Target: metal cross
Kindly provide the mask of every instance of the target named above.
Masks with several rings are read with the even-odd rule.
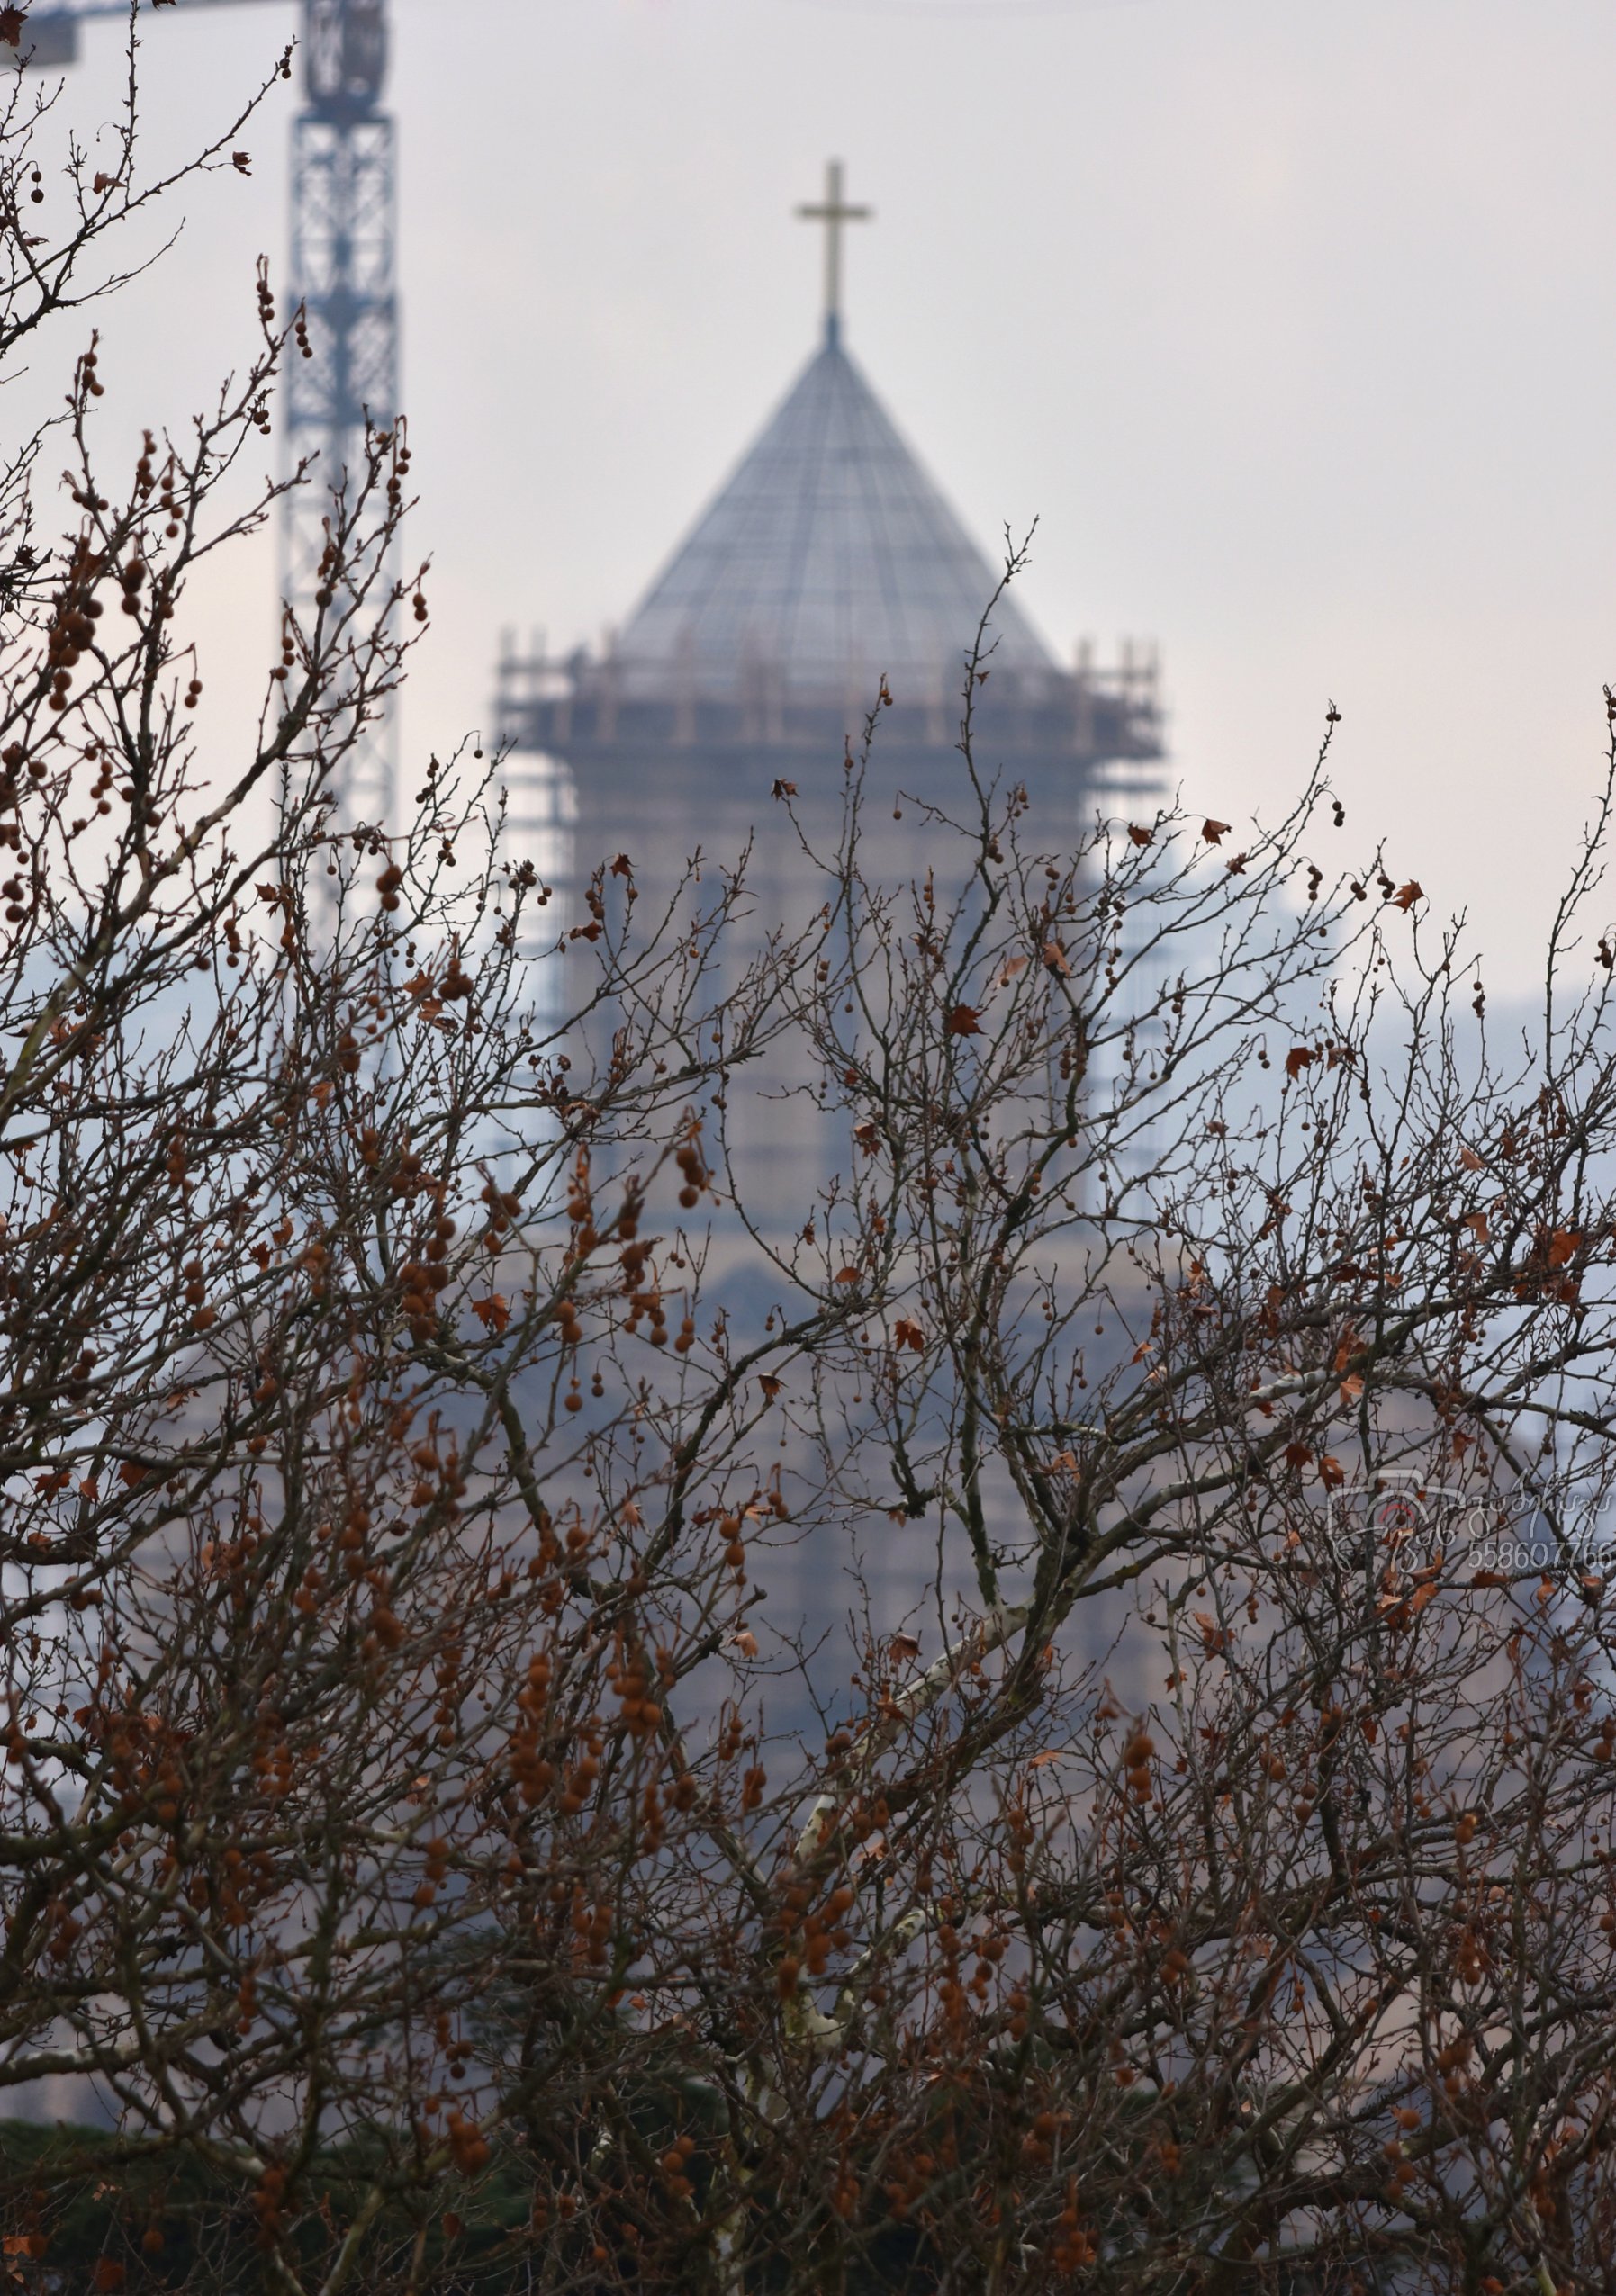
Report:
[[[823,222],[826,228],[825,254],[825,324],[826,343],[834,347],[839,341],[840,327],[842,250],[841,240],[842,228],[846,222],[871,219],[873,211],[869,206],[847,204],[843,198],[844,171],[841,160],[826,162],[825,196],[820,203],[799,205],[795,212],[799,219]]]

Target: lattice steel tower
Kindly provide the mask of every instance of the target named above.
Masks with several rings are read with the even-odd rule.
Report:
[[[286,449],[292,464],[314,455],[313,482],[289,496],[283,527],[282,593],[304,620],[311,616],[331,490],[363,469],[366,419],[385,428],[396,419],[399,395],[394,122],[381,104],[388,60],[388,25],[384,0],[302,0],[304,102],[293,126],[291,178],[290,301],[306,310],[311,358],[292,357],[287,384]],[[347,817],[376,822],[392,816],[395,777],[391,725],[370,729],[352,753],[340,800]]]
[[[302,617],[311,613],[330,495],[346,473],[362,469],[366,416],[386,428],[398,416],[399,383],[394,122],[381,105],[388,62],[389,30],[385,0],[301,0],[303,103],[293,127],[289,311],[304,303],[312,357],[291,356],[283,431],[290,465],[316,455],[311,483],[287,497],[282,532],[282,592]],[[128,16],[127,0],[68,0],[68,5],[32,8],[26,20],[23,50],[36,68],[61,68],[77,60],[80,23],[91,18]],[[352,753],[339,801],[346,817],[375,821],[391,814],[394,779],[391,728],[374,728]],[[183,0],[185,6],[231,5],[231,0]]]

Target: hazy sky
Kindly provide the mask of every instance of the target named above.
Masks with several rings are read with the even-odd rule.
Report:
[[[1354,826],[1385,828],[1394,870],[1476,916],[1500,988],[1521,982],[1603,756],[1602,681],[1616,679],[1616,437],[1610,409],[1616,363],[1616,15],[1606,0],[1118,0],[1111,6],[948,0],[393,0],[402,156],[405,388],[422,500],[410,542],[435,554],[434,626],[405,723],[411,754],[483,716],[500,626],[540,625],[565,643],[618,620],[808,355],[817,326],[817,238],[790,216],[835,153],[878,220],[849,234],[848,343],[911,441],[979,536],[1042,522],[1023,600],[1062,654],[1078,635],[1151,636],[1161,646],[1175,766],[1194,802],[1224,814],[1275,804],[1305,767],[1331,697],[1344,712],[1338,765]],[[185,239],[111,329],[106,410],[115,422],[183,418],[221,356],[247,346],[256,252],[283,263],[290,89],[250,134],[256,170],[192,192]],[[290,0],[216,9],[181,4],[153,23],[146,51],[155,143],[211,122],[293,29]],[[272,564],[266,553],[210,610],[208,677],[216,737],[270,655]],[[81,122],[105,115],[115,82],[116,28],[96,27],[68,100]]]

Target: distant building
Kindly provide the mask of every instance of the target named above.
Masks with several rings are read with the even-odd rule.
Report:
[[[799,840],[832,851],[847,788],[844,761],[885,682],[894,703],[880,709],[862,846],[865,875],[903,885],[932,857],[923,806],[968,818],[959,737],[966,659],[1000,575],[920,464],[844,346],[840,309],[840,230],[852,219],[834,165],[823,203],[802,212],[826,225],[824,333],[817,349],[759,437],[604,650],[555,656],[508,644],[499,666],[497,730],[515,753],[508,769],[512,850],[533,858],[559,893],[622,851],[648,896],[666,889],[700,850],[706,887],[748,847],[749,918],[757,935],[805,918],[826,896]],[[1025,833],[1041,851],[1061,850],[1097,813],[1127,814],[1126,790],[1154,783],[1162,749],[1154,656],[1130,648],[1102,671],[1084,647],[1062,668],[1011,594],[993,608],[988,681],[977,689],[977,762],[983,778],[1024,786],[1031,801]],[[780,1262],[751,1249],[729,1209],[713,1218],[707,1279],[732,1306],[743,1298],[759,1319],[787,1286],[781,1269],[818,1190],[851,1160],[845,1129],[818,1098],[818,1067],[801,1046],[723,1110],[723,1137],[750,1220],[782,1250]],[[880,1554],[864,1557],[865,1585],[889,1623],[907,1614],[924,1584],[934,1530],[894,1531],[882,1517]],[[770,1562],[773,1618],[839,1619],[846,1585],[806,1548]],[[537,913],[535,944],[555,941],[559,902]],[[548,974],[559,1014],[569,977],[564,963]],[[791,814],[772,793],[791,784]]]

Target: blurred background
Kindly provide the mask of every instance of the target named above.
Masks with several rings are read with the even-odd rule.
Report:
[[[402,716],[402,777],[487,718],[501,630],[540,628],[557,649],[617,625],[808,357],[818,327],[820,235],[791,216],[836,153],[876,220],[848,233],[847,344],[977,537],[1040,523],[1022,603],[1062,657],[1086,634],[1108,655],[1123,633],[1160,644],[1172,775],[1194,804],[1230,818],[1277,808],[1307,766],[1332,698],[1343,713],[1335,762],[1354,830],[1384,833],[1393,876],[1418,876],[1439,909],[1469,908],[1495,990],[1520,995],[1603,762],[1603,680],[1616,678],[1613,233],[1616,168],[1609,116],[1616,16],[1592,0],[1361,0],[1350,12],[1240,0],[394,0],[391,100],[399,125],[403,383],[420,499],[407,544],[433,558],[432,620]],[[285,279],[286,158],[295,82],[244,133],[253,167],[188,189],[181,243],[105,315],[102,421],[136,454],[141,423],[179,425],[250,345],[257,252]],[[295,30],[292,5],[192,8],[141,15],[150,160],[219,126]],[[275,653],[274,540],[227,563],[200,608],[206,739],[238,740]],[[86,134],[114,108],[122,68],[117,25],[87,26],[62,113]],[[58,404],[87,319],[40,340],[11,404]]]

